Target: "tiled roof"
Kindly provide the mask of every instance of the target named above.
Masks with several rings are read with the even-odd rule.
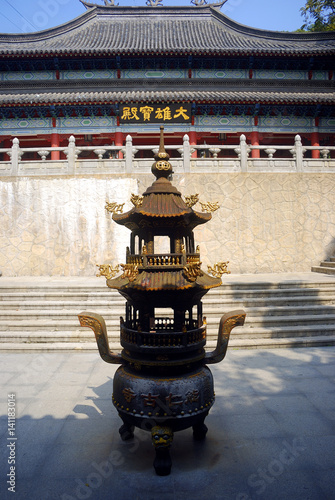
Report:
[[[234,22],[215,8],[208,6],[204,8],[186,7],[163,7],[158,9],[149,7],[125,7],[107,8],[102,6],[90,9],[82,15],[72,21],[58,27],[35,33],[16,35],[8,34],[0,35],[0,56],[25,54],[62,55],[88,54],[92,55],[161,54],[209,54],[245,55],[268,54],[305,56],[320,54],[335,54],[335,32],[315,33],[287,33],[266,31],[247,27]]]
[[[45,104],[84,104],[97,103],[101,104],[118,103],[147,102],[186,102],[209,103],[265,103],[306,104],[310,103],[331,104],[335,104],[335,94],[333,90],[311,92],[301,90],[298,86],[296,91],[274,91],[270,89],[267,91],[248,90],[244,91],[172,91],[125,91],[115,92],[111,91],[107,92],[58,92],[24,93],[0,94],[0,105],[13,105],[17,104],[31,106]]]
[[[188,279],[183,269],[175,270],[165,270],[165,272],[161,272],[144,270],[139,273],[135,280],[131,282],[126,278],[119,277],[107,280],[108,287],[116,289],[138,289],[142,291],[158,291],[163,289],[166,293],[167,290],[185,289],[197,287],[201,287],[203,289],[208,289],[219,286],[221,283],[221,279],[210,276],[204,272],[193,281]]]

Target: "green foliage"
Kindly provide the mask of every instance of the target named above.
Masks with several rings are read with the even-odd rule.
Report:
[[[335,0],[307,0],[305,7],[300,9],[302,13],[305,22],[301,28],[301,30],[306,31],[335,31]]]

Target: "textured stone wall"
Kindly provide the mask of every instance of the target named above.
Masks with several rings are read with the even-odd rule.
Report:
[[[205,174],[175,175],[173,182],[184,195],[198,193],[202,202],[219,201],[221,208],[214,213],[211,221],[195,230],[196,243],[200,245],[203,270],[207,270],[207,264],[229,260],[231,273],[296,272],[309,271],[311,266],[335,253],[335,174],[308,174],[230,173],[226,174]],[[0,269],[4,276],[43,275],[70,275],[93,276],[97,271],[96,264],[125,262],[125,249],[129,242],[130,231],[113,223],[111,216],[104,208],[106,201],[125,202],[124,211],[131,208],[130,193],[141,194],[153,181],[153,175],[138,175],[138,179],[114,174],[109,176],[5,179],[0,182],[1,225],[0,230]],[[201,210],[199,204],[193,208]]]

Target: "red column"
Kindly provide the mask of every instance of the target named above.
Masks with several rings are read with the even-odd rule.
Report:
[[[250,137],[251,145],[254,146],[259,146],[259,135],[258,131],[253,131],[252,133],[251,131]],[[256,149],[252,149],[251,152],[251,157],[254,158],[260,158],[260,150]]]
[[[319,133],[316,131],[311,133],[311,146],[319,146]],[[312,158],[316,158],[316,159],[320,157],[320,151],[318,150],[312,150]]]
[[[191,131],[188,133],[189,137],[190,145],[191,147],[195,145],[197,145],[197,133],[195,131]],[[197,158],[197,149],[196,151],[192,153],[191,157],[193,158]]]
[[[119,131],[115,133],[115,146],[123,146],[123,133]],[[120,151],[119,150],[118,157],[119,159],[123,159],[123,153]]]
[[[51,147],[59,147],[60,144],[59,135],[58,133],[52,133],[51,136]],[[51,151],[51,160],[59,160],[60,158],[60,151]]]

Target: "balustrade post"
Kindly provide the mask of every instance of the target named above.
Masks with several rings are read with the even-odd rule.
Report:
[[[243,172],[247,172],[248,168],[248,146],[246,142],[246,137],[243,133],[240,137],[240,159],[241,171]]]
[[[296,171],[301,172],[302,172],[303,168],[303,149],[300,135],[296,135],[295,138],[295,151]]]
[[[72,175],[75,171],[76,150],[75,143],[75,138],[72,134],[69,138],[69,143],[66,152],[68,163],[68,173]]]
[[[190,146],[189,137],[186,133],[183,138],[183,164],[184,172],[190,172]]]
[[[19,140],[18,138],[14,138],[10,154],[11,158],[11,175],[15,176],[18,175],[18,162],[20,161],[22,154],[19,145]]]
[[[132,137],[129,135],[127,135],[126,140],[125,157],[126,155],[125,164],[125,169],[126,173],[130,173],[132,170],[133,149],[132,142]]]

